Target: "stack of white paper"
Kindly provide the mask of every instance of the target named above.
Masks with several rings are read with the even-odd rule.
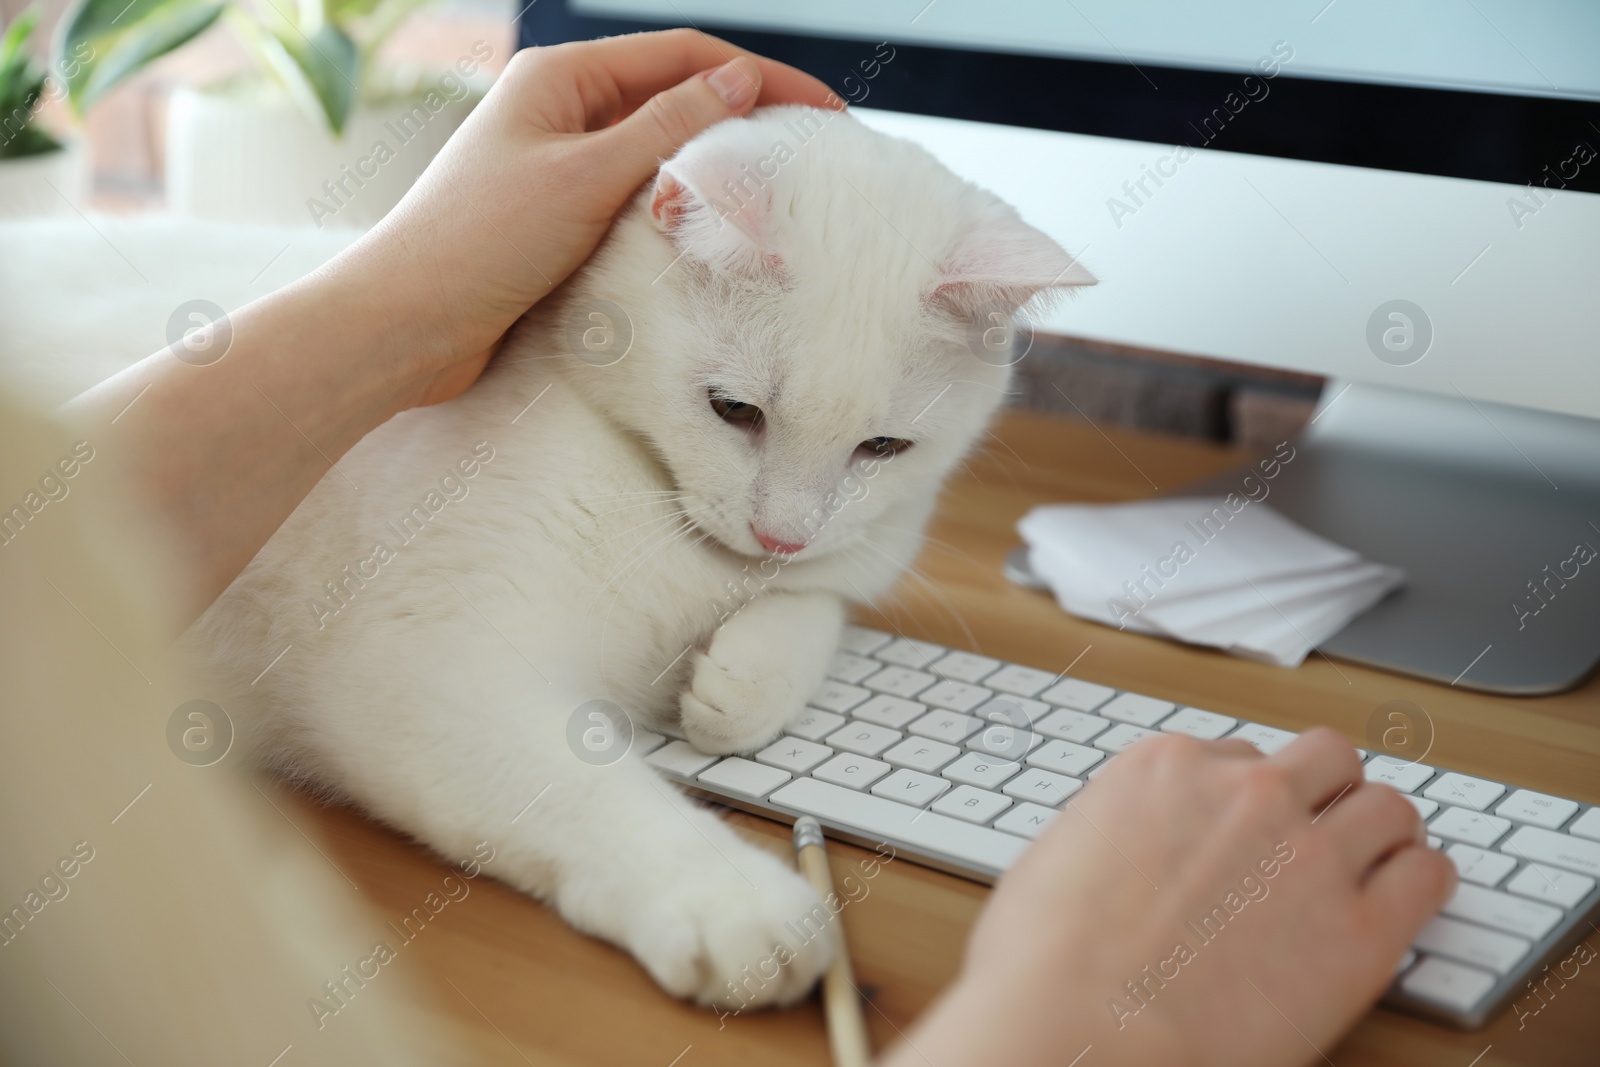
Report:
[[[1233,494],[1226,498],[1161,499],[1114,505],[1061,505],[1036,508],[1019,523],[1033,570],[1069,612],[1114,626],[1224,649],[1236,654],[1285,666],[1296,666],[1316,647],[1405,581],[1402,570],[1371,562],[1298,526],[1263,504]]]

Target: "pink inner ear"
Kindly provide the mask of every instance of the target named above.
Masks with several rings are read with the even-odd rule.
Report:
[[[663,169],[659,172],[651,205],[652,216],[663,230],[669,230],[675,226],[686,207],[690,194],[688,188]]]
[[[1011,209],[997,203],[958,243],[929,298],[966,314],[982,304],[997,303],[1016,310],[1041,292],[1097,284],[1097,279],[1049,236],[1022,221]]]
[[[769,229],[773,209],[773,192],[768,181],[759,181],[738,165],[739,157],[723,153],[695,152],[693,145],[688,152],[660,167],[651,204],[651,213],[661,231],[668,234],[683,252],[713,266],[748,274],[781,272],[784,266]]]

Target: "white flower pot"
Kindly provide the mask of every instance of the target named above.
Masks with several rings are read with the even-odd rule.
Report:
[[[13,159],[0,160],[0,218],[13,218],[69,214],[84,201],[88,184],[85,152],[81,141],[74,138],[65,141],[62,148],[50,152]]]
[[[276,86],[254,79],[201,89],[176,89],[169,104],[165,177],[168,205],[172,211],[218,220],[264,224],[369,227],[394,207],[484,94],[487,83],[454,81],[450,90],[425,77],[410,92],[358,103],[337,139],[323,124],[306,115]]]

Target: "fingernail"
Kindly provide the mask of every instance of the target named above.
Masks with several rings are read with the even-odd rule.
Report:
[[[760,76],[759,69],[754,62],[744,57],[739,57],[713,70],[707,77],[707,82],[730,109],[739,110],[754,100],[760,90]]]

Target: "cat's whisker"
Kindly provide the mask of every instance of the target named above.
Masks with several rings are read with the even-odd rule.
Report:
[[[574,558],[580,560],[613,541],[635,531],[662,524],[676,518],[680,518],[684,514],[681,509],[677,509],[667,514],[653,517],[610,536],[594,544]],[[653,536],[653,532],[645,536]]]
[[[952,601],[913,564],[906,567],[902,574],[916,580],[921,586],[929,600],[942,606],[961,629],[969,647],[977,647],[976,639],[964,617],[954,605]],[[892,563],[896,560],[892,555],[864,536],[860,541],[861,544],[876,551]]]
[[[610,587],[613,581],[618,583],[613,593],[612,607],[607,612],[606,621],[608,625],[610,615],[621,601],[628,582],[643,570],[654,559],[692,532],[695,528],[692,523],[686,522],[683,526],[674,529],[612,575],[601,587],[602,594]]]
[[[983,434],[1006,451],[1020,463],[1025,470],[1031,471],[1031,467],[1007,442],[990,430],[986,429]],[[990,447],[986,445],[984,450],[988,451]]]
[[[602,512],[590,513],[585,521],[589,523],[596,523],[601,518],[644,507],[658,506],[675,502],[670,500],[656,499],[651,499]]]
[[[626,572],[630,571],[654,554],[678,535],[693,528],[681,510],[662,518],[674,520],[683,525],[669,525],[664,533],[659,529],[652,530],[641,539],[641,544],[635,546],[633,551],[612,574],[603,581],[599,587],[602,594]],[[620,595],[620,587],[616,592]]]
[[[952,543],[930,535],[923,534],[921,539],[928,547],[941,550],[959,558],[988,574],[990,568],[969,552],[956,546]],[[895,527],[885,523],[881,525],[886,529],[903,532],[913,532],[904,527]]]

